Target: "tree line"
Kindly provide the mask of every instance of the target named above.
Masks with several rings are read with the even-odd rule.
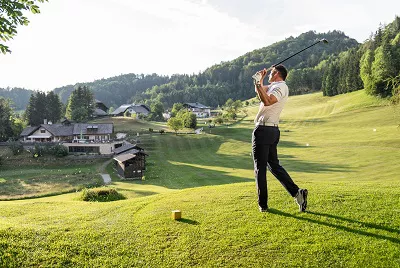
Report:
[[[367,41],[360,45],[347,51],[341,53],[335,57],[330,57],[324,64],[326,70],[322,79],[322,91],[325,96],[331,96],[357,90],[364,88],[368,94],[383,97],[389,97],[398,94],[397,88],[400,81],[400,18],[396,16],[393,22],[385,26],[381,25],[375,33],[371,35]]]

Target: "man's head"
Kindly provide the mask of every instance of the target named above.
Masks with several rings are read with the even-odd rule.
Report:
[[[286,67],[280,64],[280,65],[275,66],[271,71],[269,77],[269,82],[284,81],[286,81],[285,80],[287,76],[287,71]]]

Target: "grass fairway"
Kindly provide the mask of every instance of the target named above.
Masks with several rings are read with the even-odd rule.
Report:
[[[250,138],[252,129],[252,118],[258,107],[248,107],[249,117],[231,126],[206,129],[203,135],[141,134],[141,143],[150,155],[144,182],[125,182],[114,179],[112,187],[127,196],[126,200],[104,203],[90,203],[74,200],[76,194],[63,195],[25,200],[0,202],[0,267],[15,267],[204,267],[400,267],[400,168],[398,161],[400,157],[399,118],[394,116],[398,107],[387,106],[384,100],[376,100],[365,95],[364,90],[326,99],[319,93],[290,98],[283,115],[281,127],[280,157],[282,163],[299,186],[309,188],[309,212],[300,214],[292,199],[272,175],[268,174],[269,199],[270,213],[259,213],[257,206],[252,167]],[[170,220],[171,210],[181,209],[183,218],[179,221]]]

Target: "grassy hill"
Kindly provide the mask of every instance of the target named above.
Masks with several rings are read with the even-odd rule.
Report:
[[[0,266],[12,267],[41,266],[82,267],[184,267],[188,266],[211,267],[293,267],[297,266],[316,267],[400,267],[400,169],[398,162],[400,151],[398,107],[388,106],[386,101],[368,97],[363,91],[327,98],[320,93],[291,97],[284,112],[281,126],[280,159],[298,185],[309,189],[309,212],[300,214],[293,200],[270,173],[268,179],[271,212],[263,213],[258,212],[252,166],[250,138],[257,106],[247,107],[249,116],[237,124],[209,129],[205,127],[203,135],[140,134],[140,142],[150,155],[145,181],[125,182],[113,177],[113,187],[126,196],[126,200],[104,203],[76,201],[77,193],[73,193],[41,198],[0,202]],[[134,120],[116,121],[116,130],[134,133],[150,125],[140,125]],[[182,210],[183,219],[177,222],[170,219],[171,210]],[[14,179],[0,169],[0,186]],[[153,125],[155,130],[164,125]]]

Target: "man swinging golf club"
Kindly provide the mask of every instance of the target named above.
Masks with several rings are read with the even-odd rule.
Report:
[[[278,158],[277,147],[280,137],[280,131],[278,127],[280,114],[288,98],[289,90],[285,82],[287,71],[285,67],[280,64],[319,43],[326,44],[329,42],[325,39],[320,39],[312,44],[284,59],[278,63],[267,69],[262,70],[253,75],[255,90],[261,101],[259,110],[254,121],[256,126],[252,134],[252,147],[255,173],[258,196],[258,204],[261,212],[266,212],[268,209],[268,200],[266,176],[266,168],[268,167],[271,172],[282,184],[295,200],[299,207],[300,212],[304,212],[307,207],[307,197],[308,193],[307,189],[300,189],[293,181],[290,176],[280,164]],[[269,85],[264,86],[263,81],[269,70]]]
[[[261,212],[268,212],[268,200],[266,174],[267,167],[286,189],[295,200],[299,207],[299,212],[305,212],[307,205],[307,189],[301,189],[297,186],[283,167],[279,163],[277,151],[277,147],[280,137],[280,131],[278,126],[280,114],[288,98],[289,91],[285,81],[288,72],[284,66],[279,64],[267,69],[262,70],[256,73],[253,77],[255,86],[255,90],[261,101],[258,113],[255,118],[255,128],[252,134],[252,149],[253,155],[255,176],[258,195],[258,204]],[[270,69],[268,85],[264,85],[263,81]]]

